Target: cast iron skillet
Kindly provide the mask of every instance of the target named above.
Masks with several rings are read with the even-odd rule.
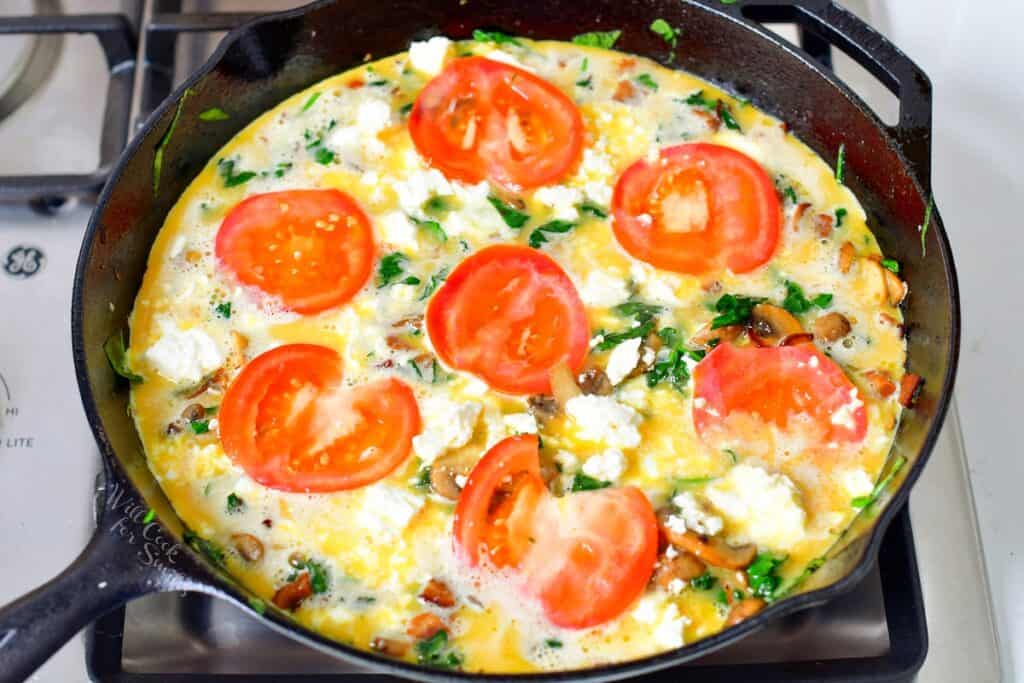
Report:
[[[854,586],[870,569],[886,526],[907,497],[936,439],[950,396],[958,354],[959,310],[956,280],[947,238],[935,212],[924,238],[919,232],[930,193],[931,87],[925,74],[883,37],[829,0],[603,0],[549,0],[532,4],[493,0],[336,0],[262,18],[231,32],[210,60],[150,118],[119,160],[93,214],[78,261],[72,311],[73,349],[84,406],[103,457],[107,498],[94,536],[81,556],[59,577],[0,610],[0,678],[24,679],[81,627],[134,597],[157,591],[197,590],[261,611],[248,592],[182,539],[184,528],[149,473],[136,432],[126,410],[127,386],[113,375],[102,350],[103,341],[126,325],[153,241],[170,207],[215,151],[256,116],[298,90],[362,62],[365,55],[384,56],[406,49],[409,41],[440,33],[462,39],[476,27],[492,27],[529,37],[564,39],[588,30],[623,29],[618,48],[667,62],[671,52],[647,27],[658,16],[683,29],[673,64],[720,84],[789,123],[796,134],[831,163],[845,142],[847,183],[864,204],[883,250],[903,262],[911,293],[906,310],[909,332],[909,367],[927,381],[917,406],[901,423],[894,451],[908,460],[871,515],[858,517],[841,545],[799,591],[735,627],[682,648],[634,662],[562,674],[489,677],[497,679],[607,680],[638,675],[701,656],[743,637],[776,617],[824,602]],[[766,32],[755,21],[793,21],[852,56],[899,97],[898,124],[885,126],[858,97],[798,49]],[[279,631],[330,654],[397,675],[431,681],[470,678],[469,674],[431,671],[330,641],[270,607],[261,618]],[[226,122],[201,122],[197,114],[215,105],[232,113]],[[162,173],[154,179],[154,156],[163,149]]]

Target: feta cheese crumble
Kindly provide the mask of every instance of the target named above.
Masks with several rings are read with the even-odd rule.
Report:
[[[408,525],[417,512],[422,508],[425,502],[424,498],[402,488],[387,483],[377,483],[364,488],[364,495],[370,504],[359,507],[358,522],[371,533],[398,536]]]
[[[181,330],[168,320],[159,320],[162,336],[144,352],[144,357],[161,375],[177,384],[196,384],[205,376],[221,366],[224,359],[214,340],[203,331],[197,328]]]
[[[805,537],[806,512],[802,506],[800,492],[793,482],[785,475],[769,472],[758,466],[740,464],[735,466],[723,477],[709,484],[704,490],[704,494],[713,507],[729,523],[730,541],[742,543],[751,542],[778,551],[787,551]]]
[[[482,409],[481,404],[474,402],[457,403],[443,396],[432,396],[420,401],[420,411],[424,421],[424,427],[421,433],[412,439],[413,448],[425,465],[431,463],[447,449],[464,446],[472,437]]]
[[[640,444],[640,434],[638,428],[641,419],[636,410],[620,403],[612,397],[593,395],[579,395],[568,400],[565,407],[568,414],[580,428],[580,436],[589,440],[605,442],[609,446],[619,448],[633,448]]]
[[[417,228],[403,213],[395,211],[381,216],[378,222],[382,232],[384,242],[397,248],[414,253],[418,250]]]
[[[595,270],[588,274],[579,290],[580,296],[586,305],[596,307],[611,307],[619,304],[627,300],[630,293],[623,278],[616,277],[599,270]]]
[[[450,49],[451,41],[443,36],[435,36],[426,41],[418,41],[411,43],[408,53],[410,64],[413,69],[431,77],[439,74],[442,70]]]
[[[589,457],[582,466],[582,472],[588,476],[600,480],[615,483],[622,477],[627,465],[627,461],[622,451],[615,449],[608,449],[602,453]]]
[[[557,220],[574,221],[578,219],[579,213],[576,207],[582,200],[582,194],[578,189],[570,187],[557,186],[545,186],[538,189],[533,196],[535,200],[548,207],[552,212],[552,218]]]
[[[610,354],[605,369],[605,373],[613,386],[622,382],[636,367],[640,359],[639,349],[642,341],[639,337],[625,341],[617,345]]]
[[[670,529],[677,533],[682,533],[688,529],[705,536],[712,536],[718,534],[722,529],[724,525],[721,517],[710,514],[691,492],[684,492],[675,496],[671,501],[679,509],[679,515],[670,515],[666,522]]]
[[[514,414],[508,414],[503,416],[503,421],[507,430],[513,434],[533,434],[537,433],[537,425],[535,417],[528,413],[516,413]]]

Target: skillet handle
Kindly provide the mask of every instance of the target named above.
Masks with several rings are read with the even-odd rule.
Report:
[[[880,81],[899,100],[899,122],[895,125],[886,127],[897,141],[923,187],[930,188],[932,125],[932,87],[928,76],[903,52],[875,29],[832,0],[743,0],[729,7],[730,11],[757,22],[794,22],[814,40],[823,40],[842,51]]]
[[[112,497],[110,488],[96,531],[87,546],[71,565],[55,578],[16,600],[0,608],[0,682],[25,680],[64,644],[84,627],[107,612],[143,594],[195,588],[197,583],[188,573],[195,570],[190,558],[158,522],[146,519],[147,507],[115,485]]]

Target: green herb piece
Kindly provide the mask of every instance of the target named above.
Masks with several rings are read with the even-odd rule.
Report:
[[[798,198],[794,189],[792,186],[787,186],[783,193],[784,195],[791,203],[796,204],[798,203]]]
[[[440,214],[451,210],[451,206],[446,198],[439,196],[433,196],[425,202],[422,207],[424,211],[433,214]]]
[[[423,380],[423,375],[421,370],[418,364],[414,358],[409,358],[407,363],[412,369],[415,373],[419,379]]]
[[[585,56],[581,64],[581,72],[585,72],[588,70],[589,62],[589,58]]]
[[[731,5],[736,4],[737,1],[738,3],[738,0],[719,0],[720,3],[724,5]]]
[[[930,226],[934,205],[934,199],[930,195],[926,208],[923,221],[918,227],[921,242],[922,256],[926,256],[926,236]]]
[[[156,515],[155,510],[150,507],[142,520],[142,524],[148,524],[155,520]]]
[[[413,488],[424,490],[429,490],[431,486],[431,477],[432,467],[427,465],[418,470],[417,474],[412,483]]]
[[[665,346],[669,347],[673,347],[681,345],[683,341],[683,336],[676,328],[666,327],[658,330],[657,334]]]
[[[851,502],[852,507],[859,509],[863,509],[873,504],[893,479],[906,463],[906,458],[899,456],[894,462],[888,474],[876,484],[872,491],[869,495],[856,497]]]
[[[258,175],[255,171],[235,171],[235,160],[221,159],[218,163],[218,168],[226,188],[235,187],[246,183]]]
[[[572,38],[572,43],[579,45],[606,49],[610,49],[614,46],[621,34],[621,30],[614,30],[610,31],[599,31],[589,32],[577,35]]]
[[[717,579],[711,574],[705,571],[705,573],[691,580],[690,585],[695,589],[704,591],[709,590],[717,584]]]
[[[221,317],[227,319],[231,318],[232,310],[232,306],[231,302],[222,302],[215,307],[215,312]]]
[[[673,48],[677,47],[679,31],[674,28],[665,20],[661,18],[656,18],[650,25],[649,29],[663,39],[669,45]]]
[[[333,151],[323,146],[318,146],[314,155],[315,161],[322,165],[329,165],[335,162],[336,156]]]
[[[608,211],[606,208],[587,200],[578,205],[577,208],[581,213],[588,213],[597,218],[603,219],[608,217]]]
[[[598,490],[611,486],[611,482],[607,481],[599,480],[582,473],[576,473],[571,484],[571,491],[574,492]]]
[[[641,323],[645,322],[664,310],[662,306],[636,301],[629,301],[615,306],[612,309],[616,314],[628,317],[635,317]]]
[[[676,485],[682,487],[699,486],[708,483],[717,479],[717,477],[707,476],[708,477],[703,477],[681,478],[673,480]]]
[[[209,422],[205,420],[193,420],[189,422],[191,430],[194,434],[198,435],[207,433],[210,431],[209,426]]]
[[[436,273],[430,276],[422,294],[419,299],[420,301],[428,299],[436,290],[447,277],[449,271],[449,267],[444,267]]]
[[[401,106],[398,111],[401,116],[407,116],[411,111],[414,105],[414,102],[410,102]]]
[[[528,214],[519,211],[509,204],[505,203],[498,197],[491,195],[488,200],[501,216],[504,221],[510,228],[517,229],[522,227],[530,218]]]
[[[558,649],[563,647],[563,643],[556,639],[548,639],[544,641],[546,646],[553,649]]]
[[[539,248],[544,243],[549,241],[545,233],[557,234],[566,233],[576,227],[575,223],[569,221],[557,220],[553,220],[538,227],[531,232],[528,242],[530,247]]]
[[[711,109],[716,109],[716,101],[706,99],[703,95],[703,90],[699,90],[686,98],[685,103],[690,106]]]
[[[646,375],[646,382],[648,387],[653,388],[660,383],[664,382],[669,384],[678,391],[683,392],[690,379],[689,365],[687,361],[699,362],[705,355],[704,350],[693,350],[687,349],[680,344],[671,348],[670,354],[666,358],[656,361]]]
[[[576,87],[589,88],[592,86],[592,78],[589,74],[585,77],[575,82]]]
[[[636,76],[635,81],[644,86],[652,90],[657,91],[659,86],[653,77],[650,74],[644,73]]]
[[[725,587],[719,587],[715,597],[715,602],[720,606],[724,607],[728,607],[729,603],[728,595],[724,588]]]
[[[290,162],[278,162],[273,170],[272,175],[276,178],[282,178],[288,170],[292,168],[293,164]]]
[[[368,82],[367,85],[371,87],[382,87],[387,86],[391,83],[385,79],[379,78]]]
[[[371,604],[376,602],[377,598],[373,596],[363,595],[365,596],[358,596],[356,599],[357,602],[367,604]]]
[[[232,514],[244,510],[245,504],[242,498],[232,492],[227,496],[226,503],[227,512]]]
[[[231,117],[224,110],[217,107],[213,107],[202,112],[198,115],[200,120],[209,122],[214,121],[221,121],[229,119]]]
[[[458,653],[449,648],[448,635],[445,630],[440,630],[435,635],[428,639],[420,641],[416,645],[417,661],[422,665],[440,669],[456,669],[462,664],[462,658]]]
[[[808,301],[801,287],[796,283],[787,280],[785,283],[787,293],[782,305],[786,310],[795,315],[797,315],[805,313],[815,306],[822,309],[829,306],[833,298],[833,294],[819,294]]]
[[[837,157],[835,172],[835,178],[837,182],[842,183],[844,182],[845,168],[845,143],[841,143],[839,147]]]
[[[742,591],[741,591],[737,589],[733,591],[733,599],[736,601],[740,601],[744,599],[745,597]]]
[[[116,374],[132,383],[142,383],[143,377],[131,371],[128,364],[126,347],[124,335],[124,330],[122,329],[108,337],[103,346],[104,351],[110,365]]]
[[[741,129],[734,117],[730,109],[719,99],[717,107],[717,111],[719,115],[728,130],[740,131]]]
[[[847,208],[840,207],[835,210],[835,216],[836,222],[835,227],[838,228],[842,226],[844,219],[848,213]]]
[[[300,112],[305,112],[309,110],[316,102],[321,96],[321,92],[317,91],[310,95],[310,96],[306,101],[301,108]]]
[[[259,615],[264,615],[266,611],[266,603],[262,599],[254,597],[250,597],[248,600],[249,607]]]
[[[157,143],[154,149],[154,155],[152,171],[153,177],[153,192],[155,196],[158,192],[162,172],[163,160],[165,150],[170,141],[181,115],[185,101],[191,93],[191,88],[186,88],[176,106],[175,112],[168,127]]]
[[[715,311],[719,314],[712,320],[711,329],[713,330],[732,325],[745,324],[750,320],[754,306],[763,302],[764,298],[748,297],[739,295],[725,294],[715,303]]]
[[[405,277],[401,282],[401,284],[412,285],[417,285],[421,284],[421,279],[413,275]]]
[[[771,601],[781,582],[777,572],[778,567],[785,561],[786,557],[776,557],[768,553],[759,553],[752,564],[747,569],[748,584],[753,595]]]
[[[206,559],[217,567],[223,568],[225,565],[225,556],[224,552],[218,545],[213,542],[203,538],[190,531],[186,531],[183,535],[183,540]]]
[[[491,42],[499,45],[506,44],[521,46],[520,42],[515,38],[507,34],[500,31],[494,31],[477,29],[472,32],[473,41],[482,42]]]
[[[886,258],[881,260],[881,265],[888,270],[898,275],[900,271],[900,265],[898,261],[894,259],[890,259]]]
[[[327,592],[329,585],[329,574],[327,569],[321,564],[313,560],[308,559],[304,559],[293,564],[294,570],[287,579],[289,583],[297,579],[301,571],[305,571],[309,573],[312,589],[315,594],[321,594]]]
[[[654,328],[654,320],[649,320],[626,330],[619,332],[610,333],[603,330],[598,331],[595,337],[601,337],[601,341],[594,346],[599,351],[607,351],[627,340],[637,338],[644,338],[652,332]]]
[[[423,229],[432,237],[438,241],[443,243],[447,241],[447,234],[439,222],[427,219],[420,219],[410,216],[410,220],[419,227]]]
[[[400,252],[394,252],[383,257],[379,265],[377,285],[380,288],[391,284],[400,276],[404,273],[404,263],[409,260],[406,255]]]

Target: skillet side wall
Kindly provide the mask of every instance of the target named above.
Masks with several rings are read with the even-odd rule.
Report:
[[[183,101],[175,129],[164,149],[159,187],[154,188],[153,163],[156,147],[175,116],[175,106],[165,107],[149,124],[112,177],[92,220],[81,257],[74,331],[79,375],[90,390],[101,429],[94,429],[115,476],[127,475],[172,531],[183,529],[148,471],[134,426],[126,411],[127,389],[114,378],[102,350],[103,341],[125,326],[154,239],[172,204],[217,150],[251,120],[298,90],[362,62],[406,49],[409,41],[440,33],[464,39],[477,27],[492,27],[534,38],[568,39],[581,31],[623,29],[618,49],[664,61],[670,55],[664,42],[647,29],[658,16],[683,29],[674,65],[716,82],[790,124],[793,133],[831,163],[841,142],[846,146],[846,181],[867,209],[870,223],[885,253],[900,260],[911,290],[906,316],[910,325],[909,368],[927,380],[919,405],[901,425],[895,449],[909,460],[900,477],[916,476],[946,404],[941,390],[955,364],[958,339],[955,278],[940,235],[930,236],[928,256],[923,256],[918,231],[927,201],[895,139],[887,135],[881,123],[845,90],[828,81],[792,51],[751,30],[709,1],[706,7],[694,1],[553,0],[548,2],[510,3],[488,0],[381,1],[371,4],[342,0],[244,28],[206,74],[195,79]],[[863,519],[854,526],[850,547],[815,577],[815,588],[866,568],[863,560],[873,521]],[[218,106],[231,114],[226,122],[200,122],[199,112]],[[925,145],[929,130],[919,131]]]

